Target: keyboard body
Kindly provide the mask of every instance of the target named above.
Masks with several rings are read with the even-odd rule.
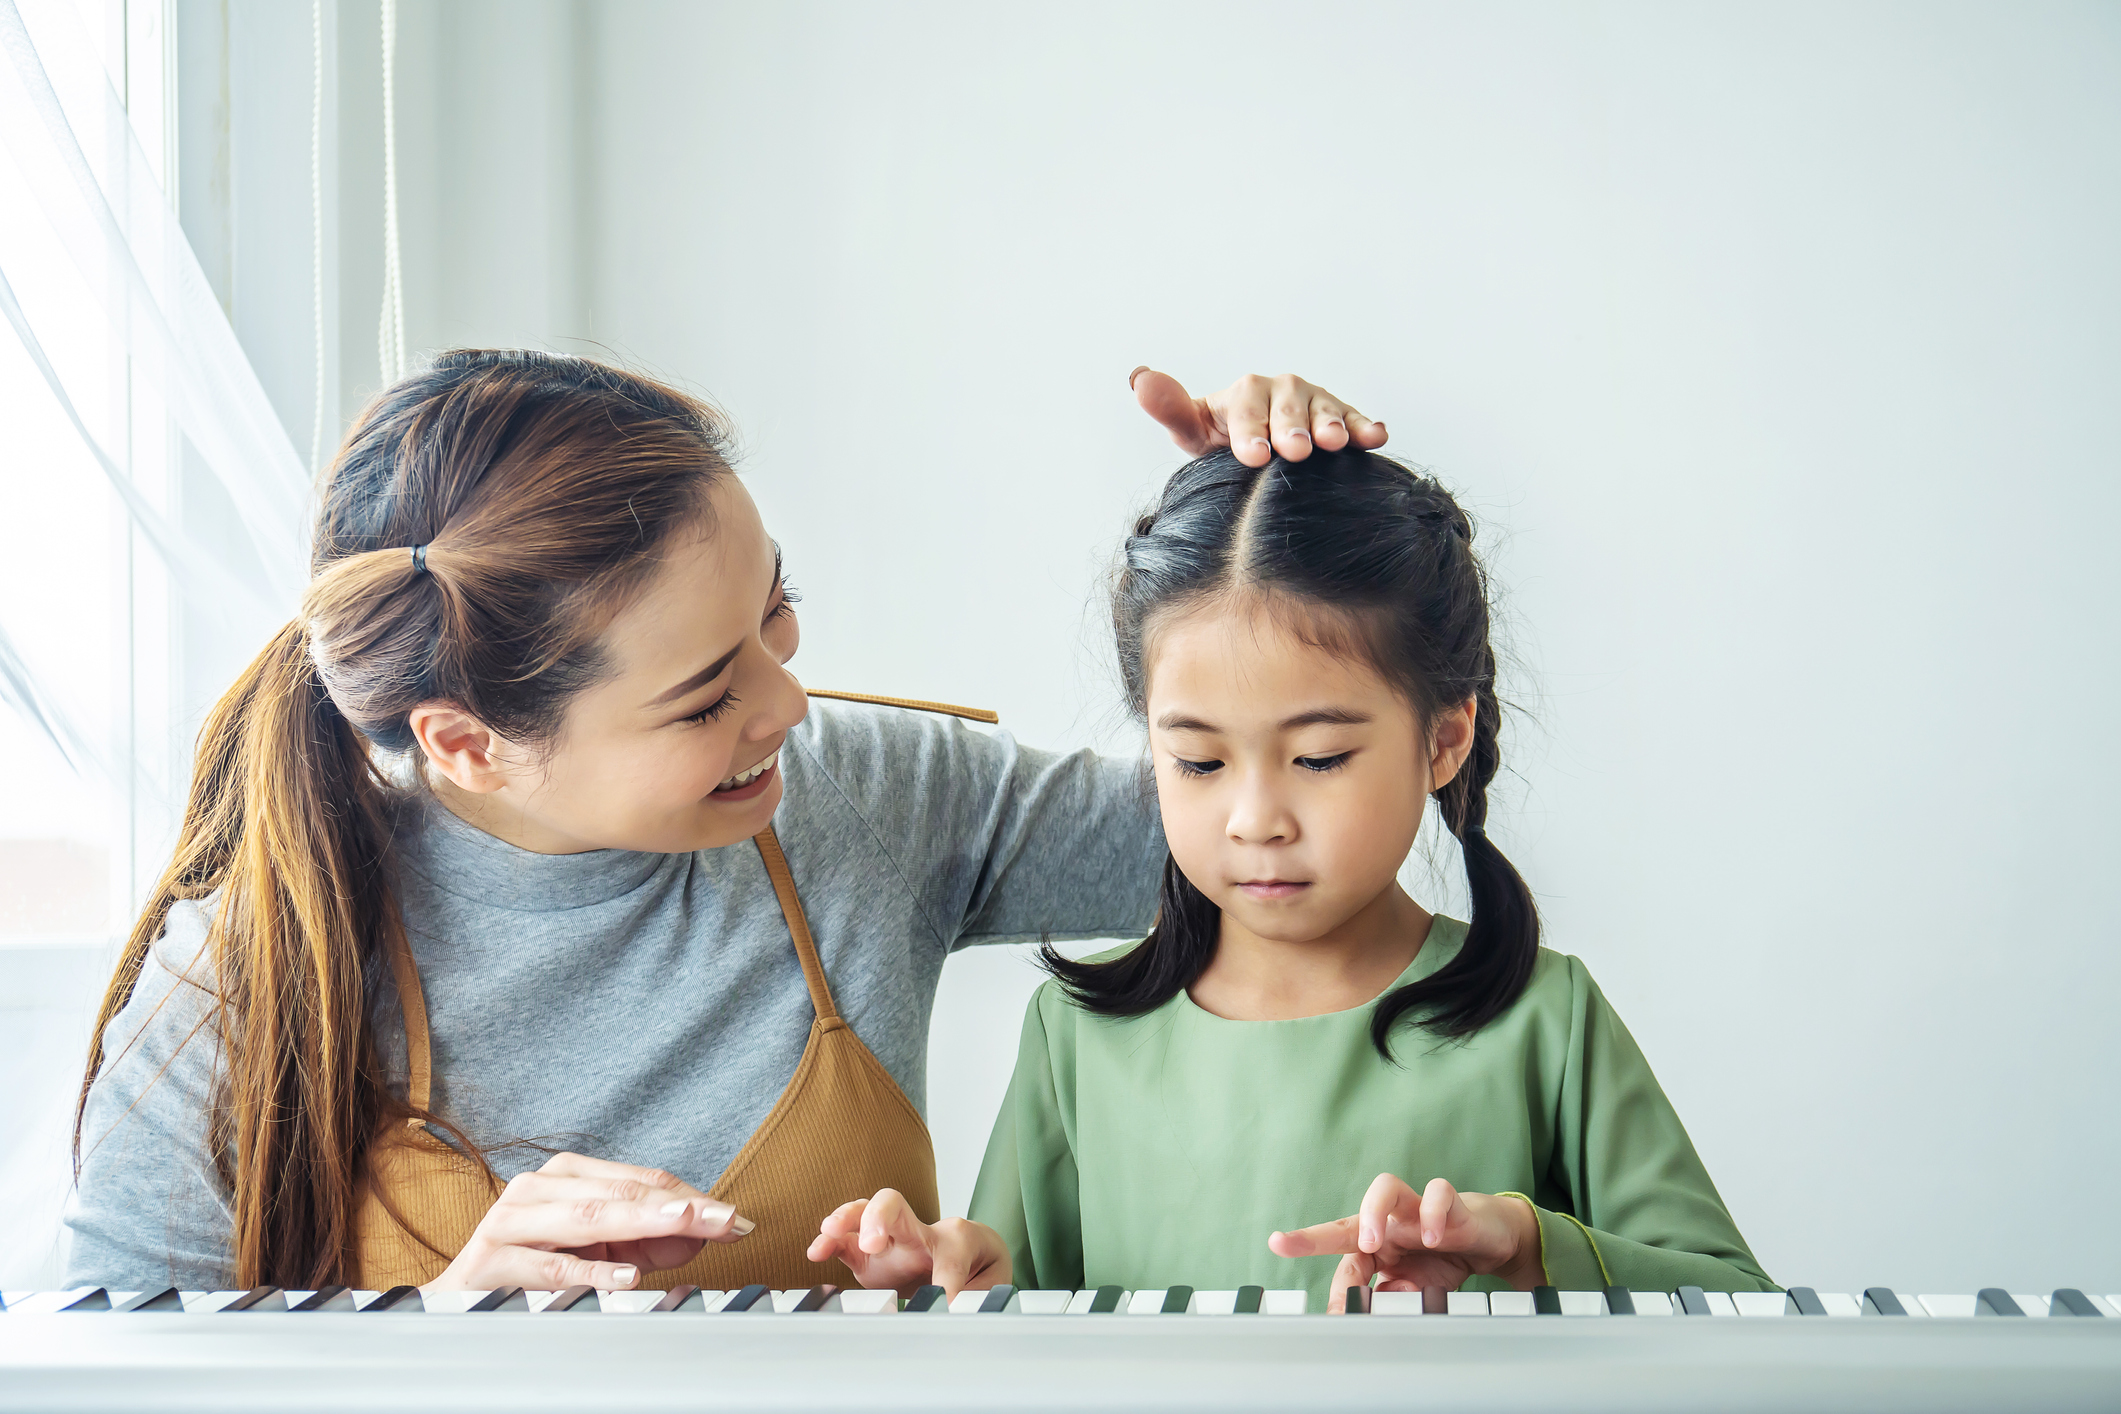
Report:
[[[2121,1397],[2121,1304],[2089,1297],[2091,1318],[2048,1315],[2046,1300],[2014,1298],[2018,1319],[1991,1319],[1979,1297],[1901,1295],[1903,1316],[1884,1315],[1862,1299],[1841,1319],[1756,1300],[1745,1314],[1670,1296],[1664,1317],[1607,1315],[1601,1293],[1558,1293],[1543,1304],[1572,1314],[1515,1314],[1522,1301],[1497,1302],[1507,1313],[1421,1314],[1418,1298],[1356,1316],[1312,1314],[1213,1314],[1232,1293],[1189,1293],[1151,1293],[1094,1294],[1022,1293],[1010,1304],[973,1292],[921,1314],[858,1298],[856,1311],[806,1292],[767,1293],[742,1314],[714,1311],[717,1292],[671,1313],[643,1309],[662,1293],[603,1293],[560,1310],[550,1293],[452,1294],[416,1310],[366,1310],[374,1295],[348,1292],[337,1309],[292,1311],[309,1293],[277,1293],[238,1312],[243,1293],[186,1293],[182,1308],[59,1310],[81,1295],[9,1293],[0,1322],[0,1410],[520,1410],[524,1408],[702,1410],[1276,1410],[1368,1407],[1480,1411],[1835,1410],[2116,1410]]]

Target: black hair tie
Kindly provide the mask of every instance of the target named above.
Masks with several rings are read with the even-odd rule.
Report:
[[[426,557],[429,545],[423,544],[411,547],[410,556],[415,575],[427,573]]]

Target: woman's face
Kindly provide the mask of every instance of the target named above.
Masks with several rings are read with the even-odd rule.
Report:
[[[1428,793],[1453,775],[1470,741],[1471,707],[1443,713],[1434,733],[1426,733],[1407,701],[1370,667],[1313,645],[1256,602],[1216,603],[1152,627],[1147,713],[1162,818],[1171,855],[1190,881],[1233,921],[1260,938],[1293,944],[1325,937],[1392,887],[1415,838]]]
[[[662,550],[662,565],[640,596],[613,620],[602,641],[611,674],[570,701],[555,741],[535,753],[495,737],[463,713],[432,704],[414,711],[413,726],[442,782],[436,788],[453,811],[495,836],[539,853],[568,853],[607,848],[676,853],[729,845],[754,835],[769,823],[783,795],[778,753],[789,731],[808,711],[803,687],[785,667],[798,645],[799,629],[781,577],[777,551],[750,496],[734,477],[723,477],[710,493],[712,514],[702,531],[681,532]]]

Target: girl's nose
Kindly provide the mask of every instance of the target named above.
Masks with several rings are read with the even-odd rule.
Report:
[[[1294,818],[1275,792],[1258,782],[1245,782],[1239,789],[1226,825],[1228,836],[1233,842],[1253,845],[1288,842],[1294,838],[1296,830]]]

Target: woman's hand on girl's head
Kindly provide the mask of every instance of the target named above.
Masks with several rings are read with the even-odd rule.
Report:
[[[921,1221],[898,1190],[885,1188],[871,1198],[847,1202],[825,1218],[806,1255],[815,1263],[840,1258],[865,1289],[892,1288],[907,1296],[923,1285],[941,1285],[951,1298],[965,1288],[983,1289],[1009,1280],[1012,1263],[1005,1243],[991,1228],[960,1218],[948,1218],[931,1225]]]
[[[508,1286],[551,1291],[582,1284],[608,1290],[634,1288],[642,1272],[679,1266],[696,1254],[706,1241],[735,1242],[754,1229],[748,1218],[665,1172],[562,1152],[539,1169],[512,1177],[451,1265],[428,1288],[486,1290]]]
[[[1367,1286],[1375,1275],[1380,1290],[1456,1289],[1471,1275],[1498,1276],[1523,1291],[1543,1283],[1537,1219],[1529,1203],[1516,1196],[1457,1191],[1445,1178],[1435,1178],[1419,1194],[1395,1175],[1382,1174],[1373,1182],[1355,1215],[1296,1231],[1271,1234],[1268,1245],[1279,1256],[1295,1258],[1334,1253],[1345,1254],[1333,1277],[1328,1310],[1342,1312],[1347,1286]]]
[[[1264,466],[1276,452],[1288,461],[1303,461],[1315,446],[1334,451],[1351,445],[1371,451],[1387,442],[1387,430],[1331,394],[1290,374],[1271,378],[1249,374],[1221,392],[1202,399],[1193,399],[1175,378],[1143,366],[1130,373],[1130,385],[1143,409],[1168,429],[1175,443],[1195,457],[1217,447],[1231,446],[1239,460],[1249,467]]]

